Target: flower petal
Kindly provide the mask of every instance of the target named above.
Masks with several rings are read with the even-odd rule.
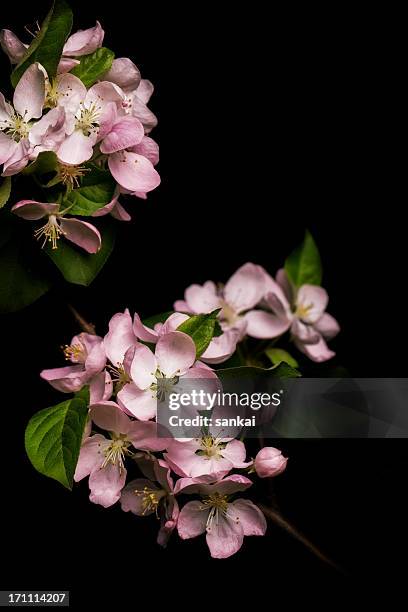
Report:
[[[18,83],[14,92],[13,103],[15,108],[22,117],[28,122],[33,118],[37,118],[41,117],[45,100],[45,76],[43,70],[41,70],[38,63],[33,63],[23,74]]]
[[[212,521],[211,523],[207,528],[206,540],[212,557],[221,559],[230,557],[238,551],[242,545],[244,537],[243,530],[239,522],[237,522],[225,517],[220,513],[218,513],[217,519]],[[230,511],[230,504],[228,509]]]
[[[90,405],[109,400],[112,395],[113,389],[113,385],[111,377],[109,373],[105,370],[94,376],[90,382]]]
[[[90,54],[103,45],[104,32],[98,20],[94,27],[84,30],[80,30],[69,37],[64,46],[63,51],[63,55],[68,56],[75,57]]]
[[[154,166],[158,164],[159,160],[159,145],[151,138],[145,135],[140,142],[129,149],[132,152],[142,155],[148,159]]]
[[[148,192],[156,188],[160,183],[160,177],[150,161],[146,157],[132,152],[120,151],[109,156],[108,162],[109,168],[114,178],[122,187],[131,191],[137,191]]]
[[[262,339],[269,339],[276,338],[281,335],[289,329],[291,323],[285,318],[281,318],[273,314],[259,310],[253,310],[245,314],[245,319],[247,323],[247,334],[253,338]]]
[[[141,80],[136,92],[137,97],[146,105],[149,101],[152,95],[154,90],[154,86],[150,80],[146,79],[141,79]]]
[[[90,499],[93,503],[99,504],[106,508],[111,506],[117,502],[120,498],[121,491],[125,484],[126,480],[126,469],[120,470],[119,465],[108,463],[105,467],[94,470],[89,477]]]
[[[86,96],[87,92],[86,88],[80,79],[72,74],[63,74],[57,78],[57,91],[59,95],[58,100],[58,106],[64,108],[67,112],[74,113],[76,112],[81,102],[83,102]]]
[[[330,339],[336,336],[340,332],[340,327],[338,323],[334,317],[327,313],[324,313],[320,319],[316,322],[314,326],[316,330],[320,332],[325,339]]]
[[[137,339],[133,331],[132,319],[127,308],[124,313],[117,313],[110,319],[109,326],[109,331],[104,338],[104,346],[106,354],[108,358],[114,366],[116,366],[123,363],[125,355],[128,349],[136,343]]]
[[[156,452],[165,450],[169,445],[171,440],[162,436],[165,430],[161,426],[154,422],[150,421],[134,421],[131,425],[127,434],[128,437],[132,442],[135,448],[146,451]]]
[[[87,380],[86,373],[82,365],[76,365],[74,366],[68,366],[60,368],[49,369],[43,370],[40,374],[41,378],[47,381],[54,388],[64,393],[78,392],[83,387]]]
[[[196,357],[196,348],[194,342],[190,336],[182,332],[174,331],[160,337],[156,347],[155,356],[156,356],[159,369],[167,378],[172,378],[183,374],[194,364]]]
[[[225,361],[235,352],[237,343],[239,339],[239,332],[234,329],[230,329],[217,337],[213,337],[206,351],[201,355],[201,359],[205,362],[211,364],[218,364]]]
[[[61,57],[60,61],[58,65],[57,73],[59,74],[63,74],[67,73],[75,67],[80,64],[80,61],[78,60],[73,59],[65,57]]]
[[[78,165],[87,161],[92,157],[93,149],[96,139],[95,135],[91,136],[85,136],[81,130],[76,130],[66,138],[58,149],[57,154],[58,159],[63,163],[70,165]]]
[[[143,478],[139,478],[128,483],[122,492],[120,500],[122,510],[126,512],[131,512],[138,516],[147,516],[154,513],[156,509],[152,506],[149,510],[144,504],[144,497],[143,492],[144,490],[153,491],[159,491],[158,487],[150,480]]]
[[[81,447],[74,477],[75,482],[79,481],[90,474],[94,470],[100,466],[103,460],[103,457],[101,452],[101,448],[105,447],[108,441],[102,434],[97,434],[90,437],[86,438]]]
[[[157,361],[155,356],[149,347],[138,342],[135,345],[134,356],[130,368],[130,374],[134,383],[142,390],[146,390],[157,380],[155,375],[157,367]]]
[[[27,48],[13,32],[7,29],[3,29],[0,33],[0,44],[4,53],[6,53],[12,64],[18,64],[22,59],[26,52]]]
[[[101,153],[108,154],[118,152],[138,144],[142,140],[144,133],[144,128],[140,121],[134,117],[126,116],[118,119],[114,124],[111,130],[103,140],[100,146]]]
[[[119,405],[124,407],[128,413],[142,421],[148,421],[156,416],[157,406],[157,401],[151,390],[141,390],[134,383],[129,383],[124,386],[117,396]]]
[[[179,535],[183,539],[188,539],[196,537],[200,535],[206,531],[206,527],[209,511],[203,510],[202,502],[197,500],[197,501],[188,502],[181,510],[179,515],[177,527]]]
[[[141,320],[139,315],[135,312],[133,323],[133,329],[135,334],[141,341],[152,343],[156,343],[158,338],[158,333],[154,330],[149,328],[143,324]]]
[[[92,224],[72,218],[68,219],[64,218],[60,220],[60,226],[65,238],[92,254],[97,253],[101,247],[101,236],[99,232]]]
[[[108,402],[100,402],[91,406],[90,413],[90,417],[95,424],[102,429],[119,434],[126,434],[131,425],[131,421],[115,402],[106,401]]]
[[[309,343],[303,343],[299,340],[295,340],[295,343],[298,349],[309,357],[312,361],[320,363],[329,360],[335,356],[335,352],[329,349],[324,339],[321,336],[319,341],[313,344]]]
[[[11,212],[24,219],[33,221],[38,220],[48,215],[55,214],[59,207],[58,204],[52,203],[43,203],[32,200],[22,200],[17,203],[11,208]]]
[[[265,289],[265,274],[261,266],[250,263],[246,263],[238,269],[228,281],[224,289],[224,296],[227,303],[234,308],[237,313],[250,309],[257,305],[264,295]]]
[[[236,515],[243,530],[244,536],[261,536],[265,534],[267,527],[266,519],[262,512],[252,501],[244,499],[238,499],[229,505],[229,509],[232,515]]]
[[[8,159],[12,156],[16,149],[19,144],[16,142],[6,134],[0,131],[0,165],[8,161]]]
[[[296,306],[306,312],[298,316],[305,322],[311,324],[315,323],[323,314],[328,304],[328,295],[325,289],[319,286],[311,285],[305,285],[300,287],[296,297]]]
[[[136,65],[128,58],[115,58],[109,71],[103,75],[103,80],[113,82],[125,91],[132,91],[138,88],[141,78],[140,72]]]
[[[185,289],[185,301],[189,309],[188,312],[191,312],[195,314],[207,314],[220,307],[222,304],[215,285],[212,281],[208,281],[202,285],[194,284]]]

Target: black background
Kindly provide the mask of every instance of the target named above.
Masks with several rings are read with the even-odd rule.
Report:
[[[339,576],[285,534],[271,526],[267,538],[247,538],[241,552],[227,561],[210,560],[203,538],[183,543],[174,538],[165,552],[155,545],[155,519],[138,520],[115,507],[107,510],[88,503],[86,482],[70,493],[35,472],[24,455],[23,438],[25,423],[36,410],[60,401],[60,396],[37,377],[42,368],[63,365],[59,348],[78,330],[65,304],[71,303],[104,334],[111,314],[128,307],[144,316],[167,310],[190,283],[211,279],[225,281],[240,264],[253,260],[274,272],[309,227],[318,242],[324,265],[324,284],[330,293],[330,311],[340,322],[343,331],[332,344],[337,353],[335,364],[345,365],[353,376],[406,376],[406,361],[399,356],[405,340],[405,224],[398,187],[402,165],[396,152],[399,124],[399,49],[398,16],[358,13],[355,9],[327,12],[289,6],[285,13],[251,3],[249,7],[222,9],[220,3],[178,4],[165,9],[154,3],[105,6],[93,0],[73,3],[76,27],[90,27],[98,17],[106,31],[105,44],[119,56],[130,56],[156,88],[150,105],[160,119],[153,136],[160,142],[162,184],[145,202],[133,199],[127,207],[133,214],[133,223],[123,224],[113,256],[89,289],[62,285],[23,312],[1,317],[2,386],[7,396],[2,407],[1,462],[1,589],[71,589],[73,601],[124,597],[128,591],[146,584],[163,584],[163,590],[148,585],[152,600],[169,597],[181,583],[208,585],[233,580],[231,589],[249,588],[262,595],[307,578],[310,592]],[[405,563],[399,559],[407,544],[405,489],[408,453],[405,440],[282,440],[278,445],[290,458],[287,471],[273,483],[281,511],[361,584],[392,585],[404,571]],[[30,7],[8,5],[1,13],[1,24],[24,36],[23,27],[44,14],[48,3],[41,1]],[[1,58],[1,83],[7,83],[8,60]]]

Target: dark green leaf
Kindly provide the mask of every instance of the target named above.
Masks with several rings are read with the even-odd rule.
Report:
[[[44,250],[59,269],[67,281],[76,284],[87,286],[91,283],[103,267],[110,255],[113,249],[115,237],[115,229],[112,223],[104,223],[102,229],[100,225],[98,228],[102,237],[102,245],[100,251],[95,254],[89,254],[79,247],[61,238],[57,249],[53,250],[48,243]]]
[[[70,71],[71,73],[78,77],[84,84],[88,88],[94,84],[106,72],[110,70],[114,57],[114,53],[108,49],[103,47],[90,54],[80,58],[80,64]]]
[[[298,363],[295,358],[283,349],[272,347],[265,350],[265,353],[270,360],[274,365],[278,365],[283,362],[294,368],[298,368],[299,367]]]
[[[88,403],[82,399],[75,397],[57,405],[40,411],[32,417],[27,426],[25,434],[25,446],[28,457],[36,470],[45,475],[58,481],[71,490],[76,466],[78,459],[82,437],[88,413]]]
[[[30,175],[34,173],[40,176],[41,175],[49,173],[56,171],[58,163],[56,154],[50,151],[40,153],[36,160],[27,166],[22,172],[22,174]]]
[[[294,250],[288,257],[285,262],[285,270],[290,280],[296,288],[304,284],[320,285],[322,280],[322,268],[320,254],[313,238],[309,231],[306,231],[304,240],[301,245]]]
[[[24,260],[21,256],[20,245],[17,237],[12,237],[0,250],[0,313],[13,312],[22,309],[35,301],[50,289],[50,284],[46,279],[38,276],[32,268],[29,261]]]
[[[39,62],[45,69],[50,79],[54,78],[57,73],[57,69],[62,53],[64,45],[72,29],[73,17],[72,12],[65,0],[54,0],[51,8],[45,19],[39,32],[33,40],[20,63],[16,67],[12,73],[11,80],[13,87],[15,88],[24,72],[35,62]]]
[[[90,216],[99,209],[109,203],[112,199],[115,191],[116,183],[111,177],[110,173],[94,169],[85,175],[79,188],[72,190],[63,201],[62,207],[65,208],[72,205],[69,209],[69,214],[77,216]]]
[[[250,378],[251,379],[256,379],[257,377],[268,378],[293,378],[301,376],[299,372],[284,362],[270,368],[264,368],[249,366],[245,366],[230,368],[222,368],[217,370],[217,375],[222,381],[235,379],[242,380]]]
[[[0,209],[8,202],[11,192],[11,177],[5,177],[1,183],[0,186]]]
[[[151,316],[151,317],[147,318],[142,321],[144,325],[152,329],[153,329],[156,324],[159,323],[164,323],[169,317],[169,316],[173,314],[173,311],[170,311],[166,312]]]
[[[204,353],[214,336],[215,325],[220,309],[218,309],[208,314],[194,315],[180,325],[177,330],[188,334],[193,340],[196,346],[196,355],[197,359]]]

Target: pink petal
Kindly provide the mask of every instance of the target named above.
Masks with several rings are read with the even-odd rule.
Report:
[[[179,313],[174,313],[169,316],[162,326],[160,328],[159,335],[161,336],[176,330],[182,323],[189,319],[189,317],[187,314]]]
[[[157,401],[151,390],[140,390],[135,384],[131,383],[125,385],[122,390],[118,393],[117,398],[120,406],[124,407],[128,413],[142,421],[148,421],[156,416],[157,405]]]
[[[101,47],[104,39],[104,31],[98,21],[94,27],[84,30],[80,30],[69,37],[63,49],[63,55],[76,57],[93,53],[97,49]]]
[[[118,201],[116,205],[111,212],[111,215],[116,219],[120,221],[126,222],[131,220],[131,216],[125,209]]]
[[[230,557],[238,551],[242,545],[244,536],[243,534],[243,530],[239,522],[226,518],[220,513],[218,513],[218,520],[214,520],[207,529],[206,540],[212,557],[222,559]],[[230,511],[230,504],[228,509]]]
[[[133,331],[133,326],[131,317],[128,309],[126,309],[124,313],[118,313],[113,316],[109,323],[109,331],[104,340],[105,351],[108,358],[114,366],[123,363],[125,355],[128,349],[136,343],[137,339]]]
[[[85,371],[82,365],[77,365],[73,366],[69,366],[58,368],[43,370],[40,374],[41,378],[47,381],[54,388],[64,393],[78,392],[83,387],[87,379]]]
[[[34,63],[24,72],[18,83],[14,92],[13,103],[15,108],[22,117],[27,121],[32,119],[41,117],[45,100],[45,77],[43,72],[40,68],[38,63]]]
[[[253,310],[245,314],[245,319],[247,323],[247,334],[252,337],[259,339],[268,339],[277,338],[288,330],[291,324],[286,318],[281,318],[265,311],[257,310]]]
[[[183,300],[177,300],[175,301],[173,306],[174,310],[187,313],[191,313],[191,311],[187,303]]]
[[[109,400],[112,395],[113,391],[113,385],[110,373],[104,370],[98,374],[93,377],[90,383],[90,405]]]
[[[18,145],[16,142],[3,132],[0,131],[0,165],[8,161],[8,159],[12,156],[16,149]]]
[[[110,70],[103,75],[103,80],[113,82],[125,91],[134,91],[139,85],[141,77],[140,72],[136,65],[128,58],[116,58],[113,62]]]
[[[100,466],[103,461],[102,448],[103,450],[109,442],[103,435],[97,434],[90,437],[86,438],[81,447],[81,448],[75,472],[74,479],[77,482],[83,479]]]
[[[18,173],[27,165],[30,160],[30,156],[32,152],[32,147],[28,140],[29,139],[23,139],[18,143],[11,156],[4,163],[3,169],[2,176],[10,176],[14,175]]]
[[[156,126],[158,122],[157,118],[154,114],[139,97],[136,89],[136,93],[133,94],[131,110],[132,115],[140,120],[144,127],[147,134]]]
[[[312,344],[308,343],[303,343],[295,339],[295,343],[298,349],[309,357],[312,361],[317,362],[323,362],[329,360],[335,356],[335,352],[331,351],[328,347],[324,339],[322,338],[316,343]]]
[[[68,219],[64,218],[60,220],[60,226],[65,238],[92,254],[98,252],[101,246],[101,236],[99,232],[92,224],[72,218]]]
[[[162,451],[166,449],[170,443],[170,439],[162,437],[161,436],[164,431],[157,423],[150,421],[134,421],[131,425],[127,434],[128,437],[132,442],[135,448],[146,451],[151,451],[153,452]]]
[[[283,292],[286,299],[289,303],[294,303],[294,292],[293,287],[287,275],[285,270],[282,268],[277,271],[276,276],[276,281]]]
[[[200,535],[206,531],[206,524],[208,517],[209,511],[203,510],[202,501],[193,501],[187,503],[181,509],[178,519],[177,529],[179,534],[182,539],[188,539],[196,537]]]
[[[152,343],[156,343],[158,338],[158,333],[144,325],[141,320],[139,315],[135,312],[133,324],[133,329],[136,336],[142,341]]]
[[[150,80],[145,79],[141,79],[141,80],[136,92],[137,97],[146,105],[149,101],[153,93],[154,89],[154,87]]]
[[[86,96],[87,92],[86,88],[79,78],[71,74],[64,74],[57,77],[57,90],[59,95],[58,106],[63,107],[68,112],[75,114],[81,102],[83,102]]]
[[[128,483],[122,492],[120,500],[122,510],[126,512],[131,512],[138,516],[147,516],[155,512],[154,508],[147,510],[143,504],[144,498],[143,494],[141,494],[145,489],[151,491],[160,491],[154,483],[147,479],[143,478],[139,478]]]
[[[229,507],[230,514],[237,517],[242,528],[245,536],[261,536],[265,534],[267,527],[267,525],[265,517],[261,510],[249,500],[239,499],[230,504]]]
[[[212,364],[218,364],[227,360],[235,352],[240,333],[233,329],[232,329],[225,332],[219,336],[212,339],[206,351],[202,354],[201,359],[207,363]]]
[[[36,147],[35,150],[36,154],[45,151],[55,151],[62,143],[66,137],[65,128],[65,112],[62,107],[58,107],[51,110],[32,126],[29,135],[29,142]]]
[[[119,434],[126,434],[131,425],[131,421],[118,406],[113,402],[101,402],[91,406],[90,417],[95,424],[102,429]]]
[[[334,317],[327,313],[324,313],[320,319],[316,322],[314,326],[316,330],[320,332],[325,339],[330,339],[336,336],[340,332],[340,327],[338,323]]]
[[[143,127],[139,120],[134,117],[126,116],[118,119],[107,136],[106,135],[100,146],[101,153],[108,154],[117,152],[135,145],[139,143],[143,137],[144,133]]]
[[[260,266],[250,263],[246,263],[237,270],[227,283],[224,289],[224,296],[227,303],[238,313],[252,308],[257,305],[264,295],[265,289],[265,275],[263,270]]]
[[[11,211],[18,216],[24,219],[33,221],[41,219],[45,216],[54,214],[58,211],[59,205],[52,203],[43,203],[32,200],[21,200],[12,207]]]
[[[22,59],[26,52],[27,48],[19,39],[13,32],[7,29],[3,29],[0,33],[0,44],[4,53],[6,53],[12,64],[18,64]]]
[[[58,159],[63,163],[71,165],[79,165],[89,160],[93,154],[93,149],[96,139],[96,135],[85,136],[81,130],[76,130],[68,136],[58,149],[57,154]]]
[[[303,321],[313,324],[323,315],[328,303],[328,295],[325,289],[321,287],[313,285],[302,285],[297,294],[296,301],[297,307],[307,309],[307,313],[301,316]]]
[[[222,456],[230,461],[235,468],[239,469],[243,469],[247,467],[251,464],[245,461],[246,457],[246,451],[245,444],[241,441],[237,440],[233,440],[227,444],[222,452]]]
[[[114,465],[109,463],[106,467],[94,470],[89,477],[90,497],[90,501],[101,505],[106,508],[111,506],[117,502],[120,498],[121,491],[125,484],[126,480],[126,469],[120,470],[118,464]]]
[[[144,136],[140,143],[135,145],[130,148],[130,151],[142,155],[148,159],[154,166],[158,164],[159,160],[159,147],[157,143],[151,138],[147,136]]]
[[[311,325],[307,325],[298,319],[294,319],[291,326],[291,333],[294,338],[302,343],[312,344],[316,344],[320,339],[320,335],[315,328]]]
[[[139,191],[148,192],[156,188],[160,183],[160,177],[150,161],[145,157],[135,153],[123,151],[110,155],[108,160],[109,168],[114,178],[122,187],[131,191]]]
[[[63,74],[67,73],[71,70],[76,66],[80,64],[80,60],[78,60],[67,58],[61,57],[57,70],[58,74]]]
[[[167,378],[172,378],[183,374],[194,364],[196,357],[196,348],[194,342],[191,337],[184,333],[175,331],[171,332],[160,338],[156,346],[155,356],[156,356],[159,369]]]
[[[135,346],[134,356],[130,368],[130,373],[133,381],[141,390],[145,390],[157,380],[155,375],[157,367],[157,361],[155,356],[148,347],[140,343],[136,343]]]
[[[188,307],[188,312],[191,312],[195,314],[207,314],[220,307],[220,298],[218,295],[215,285],[212,281],[208,281],[202,286],[195,284],[188,287],[185,292],[185,301]]]

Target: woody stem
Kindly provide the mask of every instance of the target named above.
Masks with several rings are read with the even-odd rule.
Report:
[[[95,326],[92,324],[86,321],[82,316],[72,305],[68,304],[68,307],[71,312],[83,331],[90,334],[95,335],[96,335]]]

